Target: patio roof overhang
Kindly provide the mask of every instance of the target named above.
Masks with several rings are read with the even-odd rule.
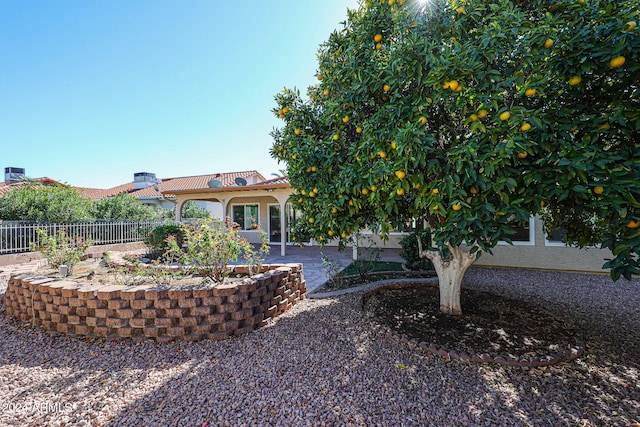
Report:
[[[206,194],[216,194],[234,192],[238,192],[267,191],[271,191],[279,189],[291,189],[291,185],[288,183],[275,183],[273,184],[263,184],[265,185],[258,184],[243,186],[237,186],[213,188],[190,189],[184,190],[172,190],[163,191],[162,194],[173,195],[177,196],[181,195]]]

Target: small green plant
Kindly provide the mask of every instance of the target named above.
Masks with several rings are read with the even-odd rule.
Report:
[[[149,276],[147,270],[143,268],[140,262],[133,262],[133,266],[123,266],[118,268],[114,268],[111,273],[114,277],[114,282],[116,285],[129,286],[137,286],[143,284]]]
[[[171,268],[166,265],[158,260],[154,260],[147,265],[144,269],[144,274],[153,282],[157,285],[166,286],[170,286],[174,280],[180,276],[178,269]]]
[[[240,235],[240,227],[228,219],[224,221],[216,218],[190,224],[183,224],[180,228],[184,236],[185,247],[184,251],[178,244],[175,237],[171,236],[165,240],[170,248],[164,253],[164,258],[168,260],[176,260],[185,274],[201,275],[205,278],[221,283],[231,273],[227,267],[230,262],[237,261],[243,253],[248,262],[255,263],[258,257],[252,245]]]
[[[108,267],[110,267],[114,264],[113,253],[110,251],[108,251],[104,253],[102,262]]]
[[[433,265],[430,260],[420,257],[417,239],[417,235],[419,234],[424,247],[428,247],[430,240],[430,234],[426,231],[419,231],[421,232],[416,232],[406,235],[399,241],[402,248],[400,255],[405,261],[408,268],[412,270],[433,270]]]
[[[90,238],[76,237],[69,236],[64,228],[56,234],[50,236],[46,230],[38,228],[36,231],[38,243],[31,243],[31,249],[42,253],[52,268],[57,269],[62,265],[68,266],[68,273],[72,275],[74,266],[80,262],[82,257],[92,244]]]
[[[331,261],[326,255],[322,254],[322,264],[325,269],[327,273],[327,287],[332,288],[341,288],[344,282],[344,278],[343,275],[339,274],[344,267],[339,263]]]

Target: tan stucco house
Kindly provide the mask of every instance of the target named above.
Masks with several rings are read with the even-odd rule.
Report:
[[[230,184],[214,188],[207,186],[182,190],[164,191],[165,196],[173,198],[177,204],[176,214],[179,221],[181,208],[187,200],[203,201],[219,203],[221,207],[222,217],[229,217],[243,227],[243,234],[250,242],[259,243],[258,233],[252,227],[250,217],[257,218],[262,229],[268,232],[271,245],[280,245],[281,255],[285,256],[288,239],[289,223],[297,217],[288,201],[293,192],[286,176],[245,185]],[[514,244],[501,243],[494,248],[493,255],[485,254],[475,263],[482,266],[528,268],[553,270],[607,273],[601,267],[611,255],[610,251],[597,248],[580,249],[566,246],[558,238],[545,235],[541,218],[532,217],[527,227],[520,230],[513,240]],[[399,241],[405,233],[397,232],[391,234],[386,243],[371,233],[371,239],[379,248],[400,248]],[[338,245],[335,241],[327,243],[329,246]]]

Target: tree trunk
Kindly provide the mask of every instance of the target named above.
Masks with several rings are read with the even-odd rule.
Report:
[[[463,314],[460,301],[461,284],[465,273],[470,266],[475,262],[479,255],[480,251],[471,254],[462,250],[460,247],[447,246],[451,254],[451,258],[447,259],[443,258],[439,250],[423,250],[420,239],[418,238],[419,253],[421,257],[425,257],[431,260],[436,271],[439,281],[440,305],[440,311],[446,314],[459,316]]]

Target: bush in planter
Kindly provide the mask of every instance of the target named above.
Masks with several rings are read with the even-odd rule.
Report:
[[[255,251],[252,244],[240,235],[240,227],[228,219],[225,221],[215,218],[194,223],[184,224],[180,227],[184,237],[185,249],[178,245],[176,238],[172,236],[166,239],[169,247],[163,256],[167,260],[179,262],[182,271],[186,274],[197,274],[214,281],[222,283],[230,273],[227,265],[238,260],[241,255],[245,258],[249,267],[257,266],[259,271],[262,265],[264,255],[268,253],[269,248],[267,244],[268,238],[266,232],[260,232],[260,237],[263,243],[259,252]]]
[[[417,242],[417,235],[419,234],[424,247],[428,247],[430,240],[430,234],[426,231],[422,231],[418,232],[414,232],[405,236],[399,241],[402,248],[400,255],[405,261],[408,268],[412,270],[433,270],[433,266],[430,260],[420,257]]]
[[[65,228],[58,231],[57,234],[49,235],[46,230],[38,228],[36,231],[38,243],[31,243],[31,249],[40,252],[45,258],[53,269],[57,269],[62,265],[68,266],[68,274],[72,274],[75,265],[79,263],[92,243],[90,239],[79,236],[75,237],[68,235]]]
[[[184,239],[184,234],[180,227],[176,225],[165,225],[156,227],[145,239],[145,243],[150,249],[152,254],[158,256],[165,253],[170,248],[167,240],[170,236],[174,238],[178,247],[181,247]]]

